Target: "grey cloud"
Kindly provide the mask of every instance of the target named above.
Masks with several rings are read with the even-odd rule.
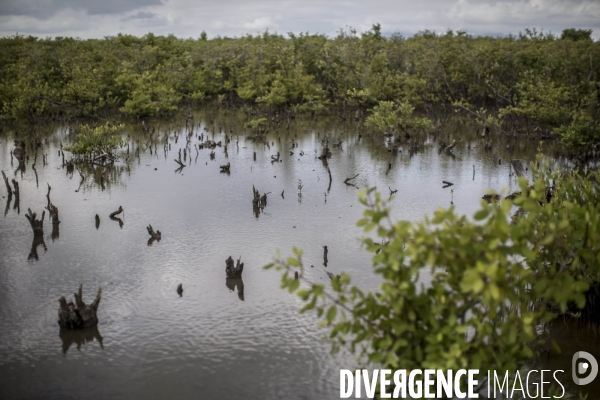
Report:
[[[128,20],[143,19],[151,19],[155,18],[159,15],[158,14],[151,12],[145,12],[141,11],[133,15],[127,17],[123,19],[124,21]]]
[[[472,34],[498,36],[518,33],[529,27],[558,33],[569,27],[594,29],[594,38],[600,37],[600,2],[593,0],[421,0],[373,0],[369,2],[345,0],[318,1],[314,0],[256,0],[252,2],[241,0],[204,1],[199,0],[68,0],[0,0],[0,18],[0,35],[11,35],[17,31],[26,34],[90,37],[100,37],[122,33],[144,35],[150,30],[157,35],[172,33],[180,37],[198,37],[203,30],[210,36],[242,36],[267,30],[281,34],[306,32],[333,35],[349,26],[360,32],[370,29],[373,23],[380,23],[385,33],[399,32],[407,36],[426,29],[444,33],[447,29],[465,30]]]
[[[90,15],[113,14],[120,14],[144,7],[162,5],[162,0],[2,0],[0,3],[0,15],[29,16],[41,19],[49,18],[53,16],[58,12],[66,9],[81,10]]]

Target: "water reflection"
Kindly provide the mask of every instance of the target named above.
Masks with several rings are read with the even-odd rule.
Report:
[[[58,239],[60,234],[59,233],[59,223],[53,223],[52,226],[51,238],[54,243],[54,240]]]
[[[109,218],[114,221],[116,221],[120,224],[119,225],[121,229],[124,225],[124,223],[122,219],[118,217],[112,216],[109,217]],[[99,222],[98,225],[99,227]]]
[[[97,326],[96,327],[79,330],[71,330],[63,328],[60,328],[59,332],[59,336],[62,342],[62,353],[66,354],[72,345],[75,343],[77,350],[81,350],[81,346],[89,342],[97,341],[102,349],[104,349],[103,344],[103,338],[100,333]]]
[[[12,200],[12,196],[8,196],[5,209],[4,216],[6,217],[7,214],[10,208],[10,205]]]
[[[31,246],[31,249],[27,259],[29,261],[35,259],[37,262],[39,259],[37,248],[41,245],[46,253],[47,247],[45,243],[43,235],[34,235]]]
[[[55,324],[37,323],[47,317],[47,294],[61,291],[66,279],[89,282],[115,282],[116,286],[105,306],[108,317],[103,326],[111,331],[111,361],[92,344],[84,357],[72,357],[69,368],[90,368],[89,373],[107,385],[96,385],[96,398],[116,398],[112,390],[134,397],[144,396],[137,387],[152,385],[169,388],[181,382],[193,382],[199,372],[210,371],[212,378],[189,390],[202,390],[209,397],[281,398],[303,392],[306,398],[333,398],[339,391],[339,367],[348,368],[354,357],[328,357],[329,344],[318,340],[322,335],[312,314],[297,315],[298,300],[281,289],[278,274],[246,274],[246,282],[261,289],[245,300],[243,279],[226,277],[226,293],[220,286],[223,253],[240,252],[249,265],[264,265],[279,247],[285,255],[293,244],[306,250],[307,279],[328,281],[330,267],[318,268],[319,262],[329,265],[323,242],[334,250],[334,264],[340,264],[365,291],[380,284],[370,271],[371,257],[358,243],[362,232],[354,225],[364,212],[356,198],[356,189],[343,180],[361,174],[348,182],[360,187],[375,186],[393,196],[393,219],[416,220],[457,196],[457,213],[472,213],[487,188],[516,190],[507,163],[497,164],[498,159],[532,159],[538,144],[529,140],[516,142],[509,152],[498,146],[489,154],[469,132],[459,134],[466,141],[455,148],[456,160],[447,154],[437,154],[441,138],[432,137],[415,147],[406,141],[384,145],[381,135],[329,118],[293,121],[288,132],[271,131],[255,142],[244,129],[246,116],[209,114],[198,127],[204,134],[194,139],[168,120],[156,120],[157,132],[151,137],[132,128],[120,162],[101,166],[70,160],[70,154],[60,150],[76,138],[67,125],[48,137],[47,166],[41,162],[16,178],[23,190],[24,208],[42,206],[44,181],[56,186],[55,201],[69,212],[56,248],[41,256],[34,269],[27,267],[24,242],[32,239],[29,225],[12,210],[15,201],[4,199],[6,218],[0,226],[0,312],[15,324],[0,324],[0,360],[0,375],[14,377],[26,392],[13,397],[42,398],[45,392],[62,390],[64,373],[52,359],[58,349]],[[61,332],[63,352],[91,341],[103,342],[97,329]],[[239,135],[239,147],[232,148],[231,158],[203,145],[204,139],[224,140],[219,124]],[[124,229],[124,215],[113,218],[123,229],[117,231],[113,221],[91,235],[93,215],[107,216],[120,203],[134,215]],[[152,215],[152,222],[174,236],[166,248],[145,236],[146,219],[140,215]],[[0,169],[11,175],[18,163],[10,164],[12,145],[4,135],[0,140]],[[263,191],[273,191],[268,210],[259,204],[249,213],[251,185]],[[145,367],[134,388],[127,377],[132,360]],[[184,281],[189,282],[189,294],[183,302],[171,289]],[[332,157],[321,158],[325,134],[330,135]],[[187,165],[182,174],[174,174],[179,148]],[[34,237],[30,260],[36,260],[44,240]],[[19,357],[36,363],[36,369],[19,370]],[[219,166],[229,162],[232,173],[227,178],[219,173]],[[79,380],[63,393],[72,397],[81,387]],[[572,341],[582,335],[574,329],[560,341]],[[570,358],[557,360],[556,367],[570,366]],[[302,198],[296,197],[298,180],[303,181]],[[453,187],[442,190],[441,180],[453,181]],[[26,147],[34,161],[32,140],[28,138]],[[20,282],[27,282],[27,295],[21,296]],[[44,387],[31,387],[27,382],[44,382]],[[144,247],[143,237],[158,248]],[[183,317],[196,314],[201,310],[202,319]],[[99,265],[92,269],[76,268],[80,265]],[[332,146],[343,139],[343,149]],[[188,390],[179,397],[193,398]],[[166,286],[166,301],[160,297]],[[288,142],[294,143],[290,156]],[[123,275],[123,265],[131,266]],[[233,374],[241,379],[226,379]]]
[[[232,292],[236,290],[237,290],[238,296],[241,301],[244,301],[244,286],[243,279],[241,278],[228,278],[230,277],[226,278],[226,285],[228,289]]]

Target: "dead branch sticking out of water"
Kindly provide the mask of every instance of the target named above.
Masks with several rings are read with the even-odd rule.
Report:
[[[100,225],[100,218],[98,214],[96,214],[95,217],[95,225],[96,229],[98,229]]]
[[[121,205],[118,210],[110,214],[109,217],[111,220],[116,221],[118,222],[120,227],[122,228],[124,224],[124,223],[121,218],[115,216],[117,215],[124,211]]]
[[[448,153],[448,154],[453,152],[454,147],[459,143],[462,142],[462,138],[460,141],[453,140],[451,143],[444,147],[444,152]]]
[[[52,224],[57,225],[60,223],[58,210],[56,206],[53,205],[50,199],[51,186],[48,183],[47,202],[47,206],[46,208],[49,212],[49,218],[52,222]]]
[[[338,281],[341,277],[341,275],[339,274],[336,275],[330,272],[326,271],[325,272],[329,278],[331,280],[338,279]]]
[[[176,170],[176,172],[180,171],[186,166],[181,160],[181,150],[179,153],[179,159],[174,159],[175,162],[179,164],[180,167]]]
[[[177,287],[177,289],[176,290],[180,297],[182,297],[183,289],[181,282]]]
[[[354,175],[356,176],[350,177],[345,179],[344,182],[347,186],[352,186],[357,187],[356,184],[349,182],[359,176],[359,174]]]
[[[447,187],[455,185],[451,182],[442,180],[444,181],[441,182],[446,186],[443,186],[443,188],[447,188]]]
[[[151,225],[149,224],[147,228],[148,233],[150,234],[151,238],[155,239],[159,241],[161,240],[161,234],[160,230],[154,231]]]
[[[523,166],[520,160],[511,160],[511,165],[517,176],[521,178],[525,178],[527,179],[529,184],[531,184],[532,183]]]
[[[224,165],[220,165],[220,172],[225,172],[229,173],[230,171],[230,162],[228,162],[228,163]]]
[[[8,179],[5,174],[3,170],[2,172],[2,175],[7,189],[9,202],[11,198],[12,200],[12,195],[13,195],[11,186],[10,185]]]
[[[328,246],[323,246],[324,251],[323,256],[324,261],[323,264],[326,268],[327,267],[328,261]]]
[[[498,194],[487,194],[483,196],[481,198],[489,203],[494,202],[498,202],[500,199],[500,195]]]
[[[121,205],[117,211],[115,211],[108,216],[111,218],[113,218],[117,215],[123,212],[124,210]]]
[[[13,193],[15,196],[15,202],[18,203],[20,199],[19,185],[17,181],[14,179],[12,179],[12,181],[14,188]]]
[[[33,213],[30,208],[28,208],[28,212],[25,216],[28,220],[29,221],[34,234],[34,236],[41,235],[43,235],[43,223],[45,216],[45,211],[42,212],[42,216],[41,219],[37,219],[37,213]]]
[[[78,188],[76,191],[78,193],[85,179],[84,175],[83,175],[79,169],[78,167],[77,170],[81,178]],[[73,164],[69,161],[67,164],[67,172],[72,172],[73,168],[74,168]]]
[[[229,278],[241,278],[243,270],[244,265],[245,264],[240,262],[241,260],[241,255],[240,257],[237,261],[237,263],[234,268],[234,262],[231,256],[229,256],[229,257],[226,261],[226,270],[225,268],[226,273]]]
[[[329,158],[333,155],[332,154],[329,148],[327,146],[323,148],[322,151],[321,155],[317,158],[323,160],[324,159]]]
[[[82,299],[82,285],[80,285],[77,293],[74,293],[75,303],[71,302],[67,303],[65,298],[63,295],[59,300],[58,323],[62,328],[71,329],[80,329],[93,327],[98,324],[97,312],[101,298],[102,291],[100,287],[95,299],[89,306],[85,304]]]

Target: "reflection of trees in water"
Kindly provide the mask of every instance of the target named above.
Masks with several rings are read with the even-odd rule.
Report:
[[[126,163],[125,165],[111,163],[103,165],[87,163],[77,163],[76,166],[77,174],[75,174],[74,170],[67,168],[67,174],[70,174],[71,178],[80,174],[82,179],[78,190],[82,191],[98,188],[102,190],[110,190],[113,186],[124,187],[125,185],[122,178],[124,172],[129,172],[129,167]]]
[[[238,296],[241,301],[244,301],[244,286],[243,279],[241,278],[226,278],[226,285],[229,290],[233,292],[237,289]]]
[[[77,350],[81,350],[82,345],[95,340],[99,342],[101,348],[104,349],[103,344],[103,338],[100,334],[97,325],[96,327],[79,330],[71,330],[60,327],[59,336],[62,342],[62,350],[63,354],[66,354],[72,345],[75,343]]]

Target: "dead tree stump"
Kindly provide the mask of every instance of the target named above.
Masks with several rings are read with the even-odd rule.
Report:
[[[228,163],[224,165],[220,165],[220,168],[221,172],[230,172],[230,162],[228,162]]]
[[[80,285],[77,293],[74,293],[75,303],[71,302],[67,303],[65,297],[63,296],[59,299],[58,320],[59,325],[63,328],[70,329],[81,329],[93,327],[98,324],[97,312],[101,298],[102,289],[100,288],[94,301],[89,305],[85,304],[82,299],[82,285]]]
[[[239,262],[241,261],[241,257],[237,260],[237,264],[234,268],[234,262],[231,256],[229,256],[229,257],[226,261],[226,270],[225,268],[226,273],[229,278],[241,278],[243,270],[244,264],[244,263]]]
[[[149,224],[147,228],[148,233],[149,233],[152,238],[160,241],[161,239],[161,234],[160,230],[154,231],[151,225]]]
[[[37,219],[37,213],[33,213],[30,208],[28,208],[28,212],[25,216],[28,220],[29,221],[35,236],[36,235],[43,235],[43,223],[45,216],[45,211],[43,211],[41,219]]]

